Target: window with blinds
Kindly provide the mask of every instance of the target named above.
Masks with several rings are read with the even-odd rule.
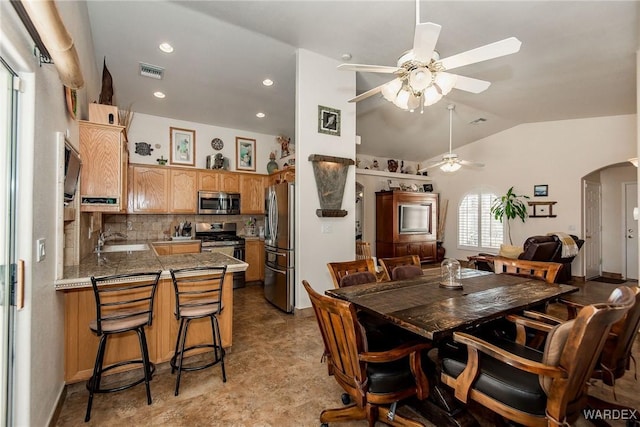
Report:
[[[499,221],[493,218],[490,212],[491,203],[497,196],[492,193],[486,193],[478,192],[467,194],[460,203],[458,210],[458,246],[465,247],[471,247],[475,249],[498,249],[503,242],[503,224]]]

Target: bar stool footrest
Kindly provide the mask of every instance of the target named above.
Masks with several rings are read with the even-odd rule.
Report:
[[[104,373],[116,368],[127,365],[139,364],[144,368],[144,364],[143,360],[129,360],[110,365],[100,370],[97,377],[92,377],[87,380],[86,385],[87,390],[91,391],[94,393],[107,393],[116,392],[128,389],[137,385],[145,382],[144,372],[142,378],[136,379],[125,384],[109,388],[92,388],[93,384],[97,378],[101,378]],[[149,362],[150,373],[149,377],[151,381],[156,369],[153,363]]]
[[[199,344],[184,349],[184,351],[179,351],[172,357],[170,361],[170,365],[173,369],[177,370],[179,368],[179,364],[177,361],[179,356],[184,353],[186,355],[190,351],[201,348],[210,348],[213,350],[214,360],[201,365],[189,366],[182,366],[181,371],[195,371],[204,369],[213,366],[218,363],[222,362],[225,355],[225,350],[221,346],[212,344]],[[202,354],[209,354],[207,353],[199,353]],[[189,357],[188,355],[183,357]]]

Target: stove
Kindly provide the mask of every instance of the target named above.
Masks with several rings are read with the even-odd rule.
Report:
[[[215,248],[233,248],[233,257],[240,260],[245,261],[245,238],[236,235],[236,231],[237,227],[236,223],[196,223],[196,229],[195,238],[202,241],[201,252],[210,252],[215,251]],[[245,272],[233,272],[233,288],[245,287]]]

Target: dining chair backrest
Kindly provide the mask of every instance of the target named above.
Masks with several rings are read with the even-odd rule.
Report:
[[[622,319],[613,325],[610,332],[601,354],[599,364],[595,369],[592,378],[602,379],[605,384],[613,386],[616,379],[622,377],[630,366],[631,354],[632,347],[637,335],[640,324],[640,287],[636,286],[631,289],[635,296],[635,303]]]
[[[423,274],[419,257],[416,255],[403,256],[386,258],[380,258],[380,263],[388,280],[394,280],[407,279],[419,276]]]
[[[326,263],[331,275],[335,288],[356,284],[374,282],[376,281],[376,271],[373,259],[369,258],[351,261],[337,262]],[[355,276],[352,278],[347,278],[347,276]]]
[[[546,281],[548,283],[555,283],[556,277],[563,265],[559,263],[534,261],[515,259],[502,257],[496,257],[494,260],[494,273],[499,274],[505,273],[535,278]]]
[[[370,243],[365,241],[356,241],[356,259],[363,259],[372,258],[371,247]]]

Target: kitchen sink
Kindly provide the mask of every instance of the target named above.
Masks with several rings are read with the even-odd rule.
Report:
[[[149,245],[143,243],[140,244],[116,244],[106,245],[102,247],[101,252],[105,253],[110,252],[121,252],[144,251],[150,249]]]

